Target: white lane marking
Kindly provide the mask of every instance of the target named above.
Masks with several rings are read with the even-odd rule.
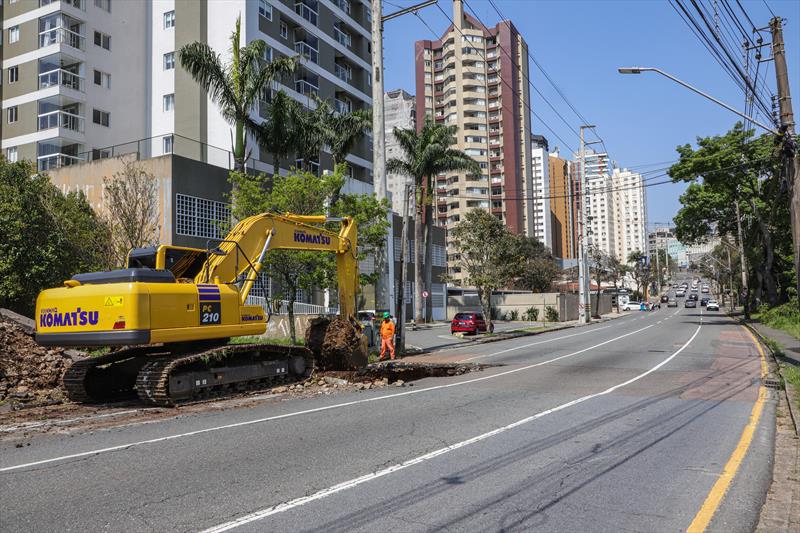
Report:
[[[612,327],[610,325],[599,328],[594,328],[588,331],[548,339],[511,348],[488,354],[465,359],[461,359],[457,362],[466,362],[478,359],[496,356],[505,353],[537,345],[553,342],[559,340],[582,335],[605,329]]]
[[[648,329],[655,325],[651,325],[638,329],[584,349],[547,360],[506,371],[463,381],[397,393],[346,402],[252,420],[212,427],[199,430],[150,439],[77,453],[11,466],[0,468],[0,473],[17,470],[24,468],[117,451],[143,445],[167,441],[207,433],[246,426],[308,414],[321,412],[344,407],[416,394],[469,384],[508,375],[544,365],[583,353]]]
[[[204,530],[200,533],[221,533],[292,509],[352,488],[367,482],[399,471],[424,462],[466,446],[482,441],[556,412],[598,397],[609,394],[620,388],[635,382],[656,371],[668,363],[684,350],[696,337],[702,327],[698,325],[696,330],[689,340],[675,352],[657,365],[630,379],[600,392],[584,396],[490,431],[403,462],[338,484],[319,491],[313,494],[299,498],[261,510]]]

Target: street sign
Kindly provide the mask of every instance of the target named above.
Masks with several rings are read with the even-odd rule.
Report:
[[[423,291],[422,293],[422,297],[425,298],[427,298],[429,296],[429,292],[427,291]]]

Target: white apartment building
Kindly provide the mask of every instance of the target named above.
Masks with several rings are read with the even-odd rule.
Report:
[[[586,188],[585,199],[588,245],[597,247],[605,254],[610,256],[617,255],[612,207],[611,179],[609,173],[609,162],[607,154],[587,151],[584,158],[584,168],[580,169],[580,158],[577,158],[579,171],[584,173]]]
[[[541,135],[531,135],[531,162],[532,180],[530,189],[531,196],[525,199],[526,207],[530,207],[530,227],[527,233],[544,244],[553,251],[551,211],[549,163],[549,149],[547,140]]]
[[[611,212],[613,219],[613,230],[615,234],[615,253],[622,260],[627,260],[630,254],[637,251],[648,253],[648,237],[646,229],[647,217],[646,195],[643,186],[642,175],[625,169],[614,168],[611,177],[612,199]]]
[[[416,129],[416,98],[400,88],[386,93],[384,98],[385,128],[385,154],[386,160],[393,159],[404,159],[405,155],[394,134],[394,129]],[[406,184],[412,182],[412,178],[405,175],[393,173],[387,173],[387,189],[390,195],[393,211],[402,215],[403,204]],[[408,201],[409,210],[413,213],[415,202],[415,196],[410,193]]]

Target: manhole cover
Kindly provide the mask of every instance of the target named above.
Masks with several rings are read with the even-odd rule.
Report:
[[[780,383],[777,379],[769,378],[765,378],[763,381],[763,385],[768,388],[775,389],[777,389],[776,390],[780,388]]]

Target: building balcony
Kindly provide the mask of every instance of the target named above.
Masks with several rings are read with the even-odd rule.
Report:
[[[307,43],[303,41],[296,41],[294,48],[297,53],[308,60],[314,63],[318,63],[319,57],[318,50]]]
[[[318,20],[318,15],[317,11],[307,4],[302,2],[295,3],[295,10],[297,14],[308,21],[316,27]]]
[[[84,133],[84,117],[79,115],[57,110],[38,115],[38,130],[41,131],[56,128],[61,128],[79,133]]]
[[[350,15],[351,13],[351,5],[350,0],[331,0],[333,4],[346,13],[346,14]]]
[[[295,80],[295,90],[299,93],[309,97],[312,96],[317,96],[319,91],[319,87],[312,84],[305,80]]]
[[[39,33],[39,46],[40,48],[56,44],[65,44],[73,48],[81,50],[85,50],[85,37],[73,31],[62,27],[50,29]]]
[[[348,83],[352,80],[352,69],[348,66],[337,64],[334,65],[334,74],[340,79]]]
[[[84,159],[72,155],[60,153],[45,155],[37,157],[37,166],[39,171],[46,171],[77,164],[84,163]]]
[[[334,27],[334,37],[336,41],[348,48],[352,48],[352,37],[347,33],[343,31],[337,27]]]
[[[348,113],[352,112],[352,102],[348,101],[344,101],[339,99],[334,99],[334,106],[335,110],[339,113]]]
[[[84,85],[84,80],[81,76],[63,69],[55,69],[39,74],[39,89],[43,89],[56,86],[71,89],[80,92],[85,92]]]

